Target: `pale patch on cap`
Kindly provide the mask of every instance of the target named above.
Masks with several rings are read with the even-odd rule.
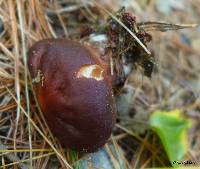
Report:
[[[91,78],[96,80],[99,81],[104,79],[103,74],[104,70],[101,66],[94,64],[96,65],[86,65],[81,67],[78,72],[76,77],[79,78]]]

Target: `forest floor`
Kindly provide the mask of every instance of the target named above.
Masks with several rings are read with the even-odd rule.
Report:
[[[121,93],[117,98],[118,110],[118,116],[117,123],[111,138],[103,150],[95,154],[81,154],[71,151],[63,149],[58,142],[53,139],[43,120],[42,115],[35,101],[26,62],[28,48],[35,42],[41,39],[47,38],[58,37],[71,38],[72,34],[77,40],[77,35],[85,21],[91,24],[97,15],[103,20],[110,15],[100,7],[102,7],[114,14],[123,6],[136,17],[137,22],[162,21],[175,24],[196,24],[200,23],[200,4],[199,0],[183,0],[179,1],[167,0],[108,0],[104,0],[98,1],[98,5],[93,1],[81,1],[60,0],[56,1],[52,0],[29,0],[25,1],[21,0],[0,0],[0,168],[21,168],[25,169],[31,166],[35,169],[70,168],[69,166],[86,169],[98,167],[107,169],[122,168],[169,167],[171,165],[161,143],[155,133],[149,129],[148,119],[152,112],[159,110],[163,110],[168,111],[176,109],[180,109],[186,118],[191,119],[193,124],[188,133],[189,143],[189,150],[185,160],[191,160],[200,163],[200,27],[162,32],[158,31],[151,31],[152,41],[147,46],[150,51],[155,55],[155,67],[153,72],[151,78],[146,77],[139,68],[134,70],[129,77]],[[89,2],[98,9],[96,12],[91,10],[88,6]],[[56,151],[51,148],[55,147]]]

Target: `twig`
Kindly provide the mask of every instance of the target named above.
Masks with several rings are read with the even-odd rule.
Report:
[[[200,26],[199,24],[174,24],[163,22],[140,22],[142,23],[138,23],[138,25],[140,29],[144,29],[146,31],[161,31],[163,32],[171,30],[176,30],[188,28],[194,28]]]
[[[17,134],[18,126],[20,115],[20,106],[19,108],[20,102],[20,90],[19,73],[19,51],[18,36],[16,23],[17,23],[15,14],[15,10],[14,5],[12,0],[10,0],[8,1],[10,17],[11,21],[12,33],[12,41],[14,46],[15,56],[15,90],[17,98],[17,100],[16,102],[18,106],[17,107],[17,111],[15,127],[14,136],[14,150],[16,147],[16,138]]]
[[[24,77],[25,85],[26,101],[26,109],[29,116],[29,117],[31,116],[30,111],[30,103],[29,98],[28,83],[28,79],[27,66],[26,49],[25,42],[24,27],[24,23],[22,15],[22,7],[21,5],[22,1],[18,0],[17,1],[18,15],[19,19],[21,35],[22,47],[23,54],[24,68]],[[31,127],[29,119],[28,121],[28,130],[29,146],[30,150],[32,150],[32,140]],[[32,151],[30,151],[30,168],[32,168]]]

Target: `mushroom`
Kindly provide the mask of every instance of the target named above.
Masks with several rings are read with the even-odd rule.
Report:
[[[48,125],[52,132],[65,147],[79,151],[92,152],[96,151],[106,143],[112,131],[116,118],[116,107],[112,89],[112,79],[110,73],[109,66],[100,57],[97,51],[88,45],[73,41],[64,39],[46,39],[38,42],[31,47],[28,54],[29,55],[28,64],[29,70],[34,83],[35,92],[41,109]]]

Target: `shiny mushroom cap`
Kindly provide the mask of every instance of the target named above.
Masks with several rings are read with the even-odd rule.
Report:
[[[91,46],[78,43],[70,40],[62,39],[46,39],[38,42],[31,47],[29,51],[29,55],[28,66],[34,83],[36,95],[41,109],[49,127],[53,134],[59,139],[62,144],[68,148],[80,151],[94,152],[104,145],[110,136],[113,127],[115,123],[116,115],[116,108],[113,94],[109,68],[105,62],[101,59],[99,55]]]

